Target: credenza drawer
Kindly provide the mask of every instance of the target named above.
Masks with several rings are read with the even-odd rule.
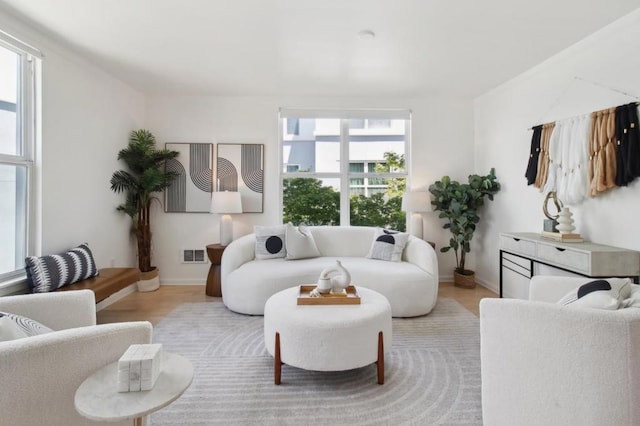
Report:
[[[521,254],[529,256],[536,256],[536,243],[532,241],[513,237],[505,235],[500,235],[500,247],[502,250],[509,251],[514,253]]]
[[[577,251],[567,248],[562,248],[550,245],[542,244],[541,243],[537,245],[537,257],[541,260],[568,269],[587,274],[590,274],[590,256],[588,253]]]

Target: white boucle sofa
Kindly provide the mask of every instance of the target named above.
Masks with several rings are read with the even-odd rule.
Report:
[[[315,284],[322,270],[340,260],[351,275],[351,283],[377,291],[389,300],[393,317],[410,317],[428,314],[435,306],[438,290],[438,269],[436,253],[431,245],[420,239],[410,236],[403,253],[401,263],[367,258],[376,231],[374,227],[309,226],[321,257],[296,260],[275,259],[255,260],[255,234],[246,235],[234,241],[225,248],[221,263],[221,281],[223,302],[231,310],[239,313],[263,316],[265,303],[270,296],[284,289],[302,284]]]

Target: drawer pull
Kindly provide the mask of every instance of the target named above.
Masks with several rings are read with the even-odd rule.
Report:
[[[561,252],[563,252],[567,249],[563,248],[555,247],[555,249]]]
[[[518,238],[513,238],[514,241],[518,242],[521,240]]]

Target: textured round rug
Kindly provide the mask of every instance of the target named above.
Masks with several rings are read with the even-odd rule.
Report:
[[[151,416],[151,425],[427,425],[482,424],[480,390],[479,323],[477,318],[452,299],[440,298],[433,312],[427,316],[405,319],[393,318],[393,346],[385,357],[385,385],[376,384],[376,365],[343,372],[314,372],[283,365],[281,386],[273,385],[273,359],[266,351],[263,341],[263,317],[236,314],[227,310],[221,302],[182,304],[154,328],[154,342],[163,344],[164,350],[182,354],[193,361],[195,369],[194,382],[181,398]]]

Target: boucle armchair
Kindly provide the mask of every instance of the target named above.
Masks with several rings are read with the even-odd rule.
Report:
[[[529,300],[499,299],[483,299],[480,304],[483,422],[488,425],[640,425],[640,308],[628,308],[611,311],[591,308],[574,308],[553,304],[568,292],[591,280],[586,278],[535,276],[531,279]]]
[[[0,343],[0,376],[2,383],[0,394],[0,425],[31,425],[68,426],[95,425],[97,424],[77,414],[74,405],[74,395],[80,384],[90,375],[98,369],[117,360],[131,344],[151,343],[152,327],[149,322],[133,322],[96,325],[95,294],[89,290],[48,293],[0,297],[0,311],[13,313],[33,319],[56,331],[45,334]],[[130,422],[110,423],[117,425],[130,425]]]

